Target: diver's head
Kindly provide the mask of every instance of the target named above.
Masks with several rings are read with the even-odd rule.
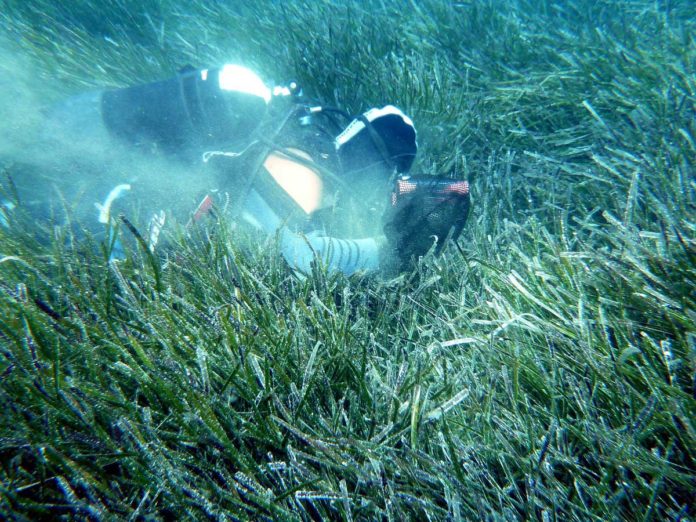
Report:
[[[344,175],[348,178],[361,176],[378,168],[390,176],[394,173],[407,174],[414,160],[417,150],[416,132],[412,120],[399,109],[390,104],[380,109],[373,108],[357,117],[335,138],[335,147]]]
[[[379,109],[374,108],[354,118],[333,141],[340,166],[342,179],[352,193],[368,206],[373,207],[386,201],[394,179],[399,175],[407,174],[412,166],[417,150],[416,132],[412,120],[399,109],[389,104]]]

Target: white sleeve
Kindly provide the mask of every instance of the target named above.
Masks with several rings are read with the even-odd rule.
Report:
[[[368,238],[352,240],[329,237],[316,232],[306,235],[293,232],[282,223],[280,219],[256,191],[252,189],[249,193],[242,216],[250,223],[262,229],[269,235],[279,231],[281,253],[290,266],[296,270],[307,273],[311,270],[311,262],[315,257],[325,264],[329,270],[338,270],[349,276],[358,271],[376,271],[379,267],[379,250],[377,242],[374,238]]]
[[[348,239],[339,239],[314,233],[307,235],[296,234],[283,227],[281,231],[281,252],[288,263],[294,268],[302,272],[309,272],[311,268],[311,262],[316,257],[327,266],[329,270],[338,270],[349,276],[358,271],[376,271],[379,267],[379,250],[375,238],[367,238],[354,240]]]

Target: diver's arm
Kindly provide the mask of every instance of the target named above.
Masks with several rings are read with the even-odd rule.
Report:
[[[359,271],[373,272],[379,269],[379,241],[375,238],[353,239],[340,239],[321,235],[314,233],[306,236],[293,233],[286,228],[281,228],[280,243],[282,255],[293,268],[306,273],[311,271],[311,262],[316,258],[326,265],[329,271],[337,270],[349,275]]]
[[[337,270],[349,275],[359,271],[376,271],[379,267],[380,258],[379,254],[380,246],[379,240],[375,238],[351,239],[339,239],[315,233],[306,235],[291,231],[273,211],[257,191],[251,190],[246,200],[242,217],[252,224],[262,229],[269,235],[279,232],[280,247],[282,255],[292,268],[301,272],[307,273],[311,271],[311,262],[316,258],[326,265],[330,271]]]

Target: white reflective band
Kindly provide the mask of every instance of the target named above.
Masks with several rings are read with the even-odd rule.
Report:
[[[202,69],[200,73],[201,75],[201,79],[204,81],[208,80],[207,79],[208,73],[208,69]]]
[[[113,188],[107,196],[103,203],[101,205],[97,203],[95,204],[98,210],[100,211],[98,219],[99,222],[105,224],[109,222],[110,218],[111,207],[114,201],[121,196],[122,193],[131,190],[131,184],[120,184]]]
[[[263,99],[267,103],[271,100],[271,91],[254,72],[242,66],[231,64],[227,64],[219,71],[219,86],[221,90],[242,92],[257,96]]]
[[[396,115],[401,117],[404,123],[412,127],[414,126],[412,120],[396,107],[391,105],[388,105],[380,109],[373,108],[364,113],[365,118],[370,122],[381,117],[389,115]],[[335,148],[338,149],[343,145],[349,141],[365,128],[365,125],[362,121],[354,119],[335,140]]]

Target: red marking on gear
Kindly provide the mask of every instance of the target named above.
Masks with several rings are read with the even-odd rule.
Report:
[[[213,205],[213,200],[210,195],[206,195],[197,208],[193,216],[192,221],[195,222],[197,221],[211,210]]]
[[[469,182],[465,181],[460,181],[451,184],[444,189],[443,193],[453,193],[463,195],[468,195],[470,190]]]

